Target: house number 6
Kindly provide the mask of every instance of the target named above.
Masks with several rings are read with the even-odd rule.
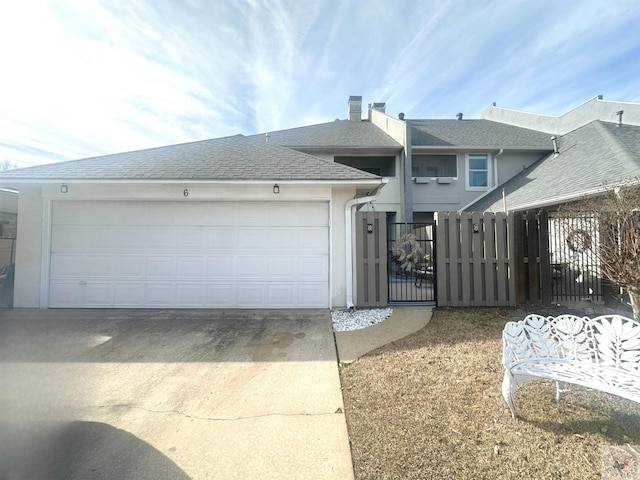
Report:
[[[185,188],[183,192],[183,196],[186,197],[190,196],[189,195],[188,189]]]

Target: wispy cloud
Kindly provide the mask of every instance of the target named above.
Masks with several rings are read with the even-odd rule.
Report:
[[[137,0],[125,3],[96,0],[31,1],[6,4],[0,16],[0,60],[4,72],[0,79],[0,158],[28,165],[241,133],[252,134],[345,117],[348,95],[363,95],[366,102],[386,101],[390,115],[403,111],[410,117],[453,117],[458,110],[473,118],[492,101],[507,107],[557,115],[599,93],[614,100],[640,101],[640,37],[634,33],[640,20],[640,8],[635,0],[563,2],[548,0],[529,2],[494,0],[489,2],[388,0],[306,0],[243,0],[209,1]]]

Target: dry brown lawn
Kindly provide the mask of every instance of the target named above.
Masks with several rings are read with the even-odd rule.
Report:
[[[555,387],[553,383],[545,381],[519,387],[515,396],[520,418],[514,421],[501,397],[502,368],[500,335],[505,321],[523,316],[525,312],[508,309],[436,309],[430,324],[417,333],[372,352],[351,365],[341,368],[341,378],[356,479],[556,479],[640,478],[640,457],[631,449],[640,444],[640,405],[590,389],[572,387],[559,403],[554,402]]]

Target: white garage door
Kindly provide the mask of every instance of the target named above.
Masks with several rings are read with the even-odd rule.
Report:
[[[329,230],[328,203],[180,202],[53,202],[52,218],[49,306],[56,307],[243,308],[327,308],[329,300],[328,274]]]

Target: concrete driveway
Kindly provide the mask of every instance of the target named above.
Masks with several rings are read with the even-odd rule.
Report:
[[[175,479],[198,478],[247,479],[261,478],[352,479],[353,475],[329,311],[318,311],[0,310],[0,479]]]

